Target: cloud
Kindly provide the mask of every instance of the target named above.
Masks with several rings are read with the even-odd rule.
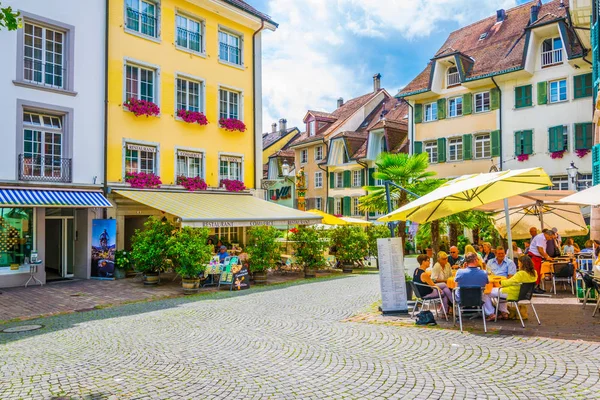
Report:
[[[336,98],[341,97],[347,100],[371,91],[371,77],[385,65],[393,64],[395,55],[386,52],[386,48],[399,45],[398,41],[404,41],[409,45],[413,45],[437,32],[446,37],[448,24],[455,28],[494,14],[496,9],[513,7],[516,0],[277,0],[268,0],[268,12],[281,26],[276,32],[266,32],[263,36],[263,122],[265,132],[272,122],[286,117],[289,126],[298,126],[303,131],[302,118],[308,109],[331,111],[336,107]],[[384,77],[383,84],[393,95],[399,86],[398,77]],[[428,59],[438,48],[425,48],[419,56]],[[364,57],[364,53],[380,55],[380,59]]]

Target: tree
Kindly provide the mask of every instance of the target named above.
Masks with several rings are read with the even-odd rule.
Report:
[[[10,31],[16,30],[22,26],[19,12],[14,12],[10,6],[2,8],[0,2],[0,31],[2,28],[6,28]]]

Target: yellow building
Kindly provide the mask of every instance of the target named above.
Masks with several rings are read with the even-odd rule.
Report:
[[[151,173],[160,177],[162,190],[182,191],[183,187],[178,185],[178,177],[202,177],[208,186],[208,192],[222,193],[221,180],[241,180],[249,190],[259,189],[262,175],[261,32],[266,29],[276,30],[277,24],[242,0],[116,0],[110,3],[108,28],[107,181],[115,207],[108,215],[117,218],[119,248],[128,247],[127,239],[143,222],[146,216],[166,214],[158,209],[141,205],[123,195],[123,190],[129,190],[126,175],[138,173]],[[135,110],[127,104],[132,99],[154,103],[159,109],[157,115],[136,115]],[[241,130],[228,130],[220,125],[220,119],[228,119],[246,128]],[[201,119],[205,116],[209,124],[185,121],[183,115],[186,111]]]

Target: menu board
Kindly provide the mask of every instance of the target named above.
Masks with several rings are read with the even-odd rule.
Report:
[[[377,240],[379,273],[382,302],[381,310],[383,314],[400,313],[408,313],[406,286],[404,271],[404,263],[401,238],[385,238]]]

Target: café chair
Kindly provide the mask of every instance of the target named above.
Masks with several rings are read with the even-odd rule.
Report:
[[[574,270],[573,264],[566,262],[561,263],[555,263],[553,267],[555,272],[549,274],[552,281],[553,288],[553,292],[556,296],[556,282],[560,282],[567,283],[571,286],[571,291],[574,296],[575,292],[574,287],[574,282],[573,278]],[[542,282],[546,282],[543,279]]]
[[[535,287],[535,282],[530,283],[521,283],[519,295],[517,300],[507,300],[500,297],[497,298],[496,309],[496,320],[497,322],[498,309],[500,302],[504,302],[510,304],[514,306],[521,322],[522,327],[525,328],[524,322],[521,314],[519,308],[520,304],[530,304],[535,315],[539,326],[541,323],[535,308],[531,300],[533,296],[533,291]]]
[[[591,298],[591,292],[595,291],[597,303],[593,313],[591,317],[594,317],[600,307],[600,279],[597,278],[592,274],[583,270],[581,273],[582,287],[584,292],[583,305],[583,309],[587,305],[587,300]]]
[[[438,302],[442,307],[446,321],[448,320],[447,312],[443,305],[440,287],[433,286],[417,283],[410,281],[411,286],[414,294],[417,299],[413,307],[411,317],[414,317],[415,312],[420,302],[423,309],[426,304],[429,311],[430,307],[433,303],[436,312],[436,316],[439,317],[439,313],[437,307]],[[438,296],[431,298],[424,298],[420,291],[419,287],[426,288],[430,288],[437,292]]]
[[[487,332],[486,319],[483,307],[484,302],[483,298],[484,288],[477,286],[463,286],[459,288],[456,288],[453,292],[454,316],[454,325],[456,324],[456,320],[458,317],[461,331],[462,333],[463,331],[462,317],[463,313],[481,313],[484,327],[484,332]],[[458,289],[461,293],[457,296]]]

